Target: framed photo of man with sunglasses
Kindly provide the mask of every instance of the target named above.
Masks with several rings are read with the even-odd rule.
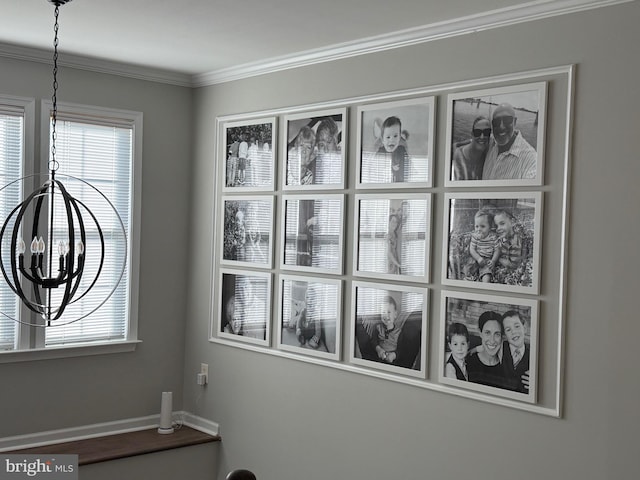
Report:
[[[543,167],[547,87],[546,82],[534,83],[455,93],[448,95],[446,159],[447,163],[445,186],[512,186],[516,185],[539,186],[543,184]]]

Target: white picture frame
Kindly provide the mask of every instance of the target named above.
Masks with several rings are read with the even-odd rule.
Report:
[[[445,193],[443,223],[442,284],[450,286],[539,295],[540,278],[543,198],[542,192],[524,191],[520,192],[477,192]],[[486,237],[480,242],[474,231],[476,223],[488,225],[489,231]],[[474,259],[473,247],[482,258],[482,263]]]
[[[347,107],[331,109],[284,115],[284,126],[282,136],[281,174],[282,182],[283,191],[300,190],[321,190],[344,189],[346,173],[346,147],[348,143],[348,128]]]
[[[220,268],[218,279],[217,311],[214,317],[214,325],[217,337],[233,341],[266,346],[270,346],[271,332],[271,298],[272,280],[270,272],[245,270],[226,268]]]
[[[354,214],[355,228],[353,259],[353,275],[370,278],[387,279],[428,283],[430,275],[430,264],[432,195],[428,193],[395,193],[391,194],[355,194]]]
[[[222,236],[219,253],[221,265],[232,265],[242,267],[246,266],[264,268],[272,268],[273,260],[274,216],[274,197],[270,195],[228,195],[221,197],[221,218],[223,223]]]
[[[276,117],[266,117],[253,119],[222,122],[218,141],[218,162],[221,167],[220,184],[222,192],[250,192],[273,191],[275,187],[275,176],[277,132],[277,124]],[[241,145],[244,140],[248,144],[245,146]]]
[[[447,98],[447,119],[445,187],[541,186],[544,182],[544,164],[547,88],[546,81],[526,84],[497,87],[449,94]],[[507,152],[499,152],[507,146]],[[480,135],[474,136],[474,129]],[[489,137],[484,133],[490,131]]]
[[[422,287],[394,284],[352,281],[349,360],[352,364],[376,371],[426,379],[428,330],[427,317],[429,309],[429,289]],[[390,317],[393,321],[393,328],[387,328]]]
[[[429,96],[374,104],[361,105],[357,107],[356,189],[408,188],[429,188],[433,186],[434,141],[435,131],[435,97]]]
[[[538,334],[538,300],[444,290],[441,292],[438,379],[440,383],[471,391],[508,398],[534,404],[537,400],[539,339]],[[514,365],[512,350],[517,346],[521,347],[520,362]],[[483,363],[492,358],[499,362],[492,366]],[[479,322],[485,322],[481,332]],[[468,353],[463,358],[465,347]],[[500,338],[498,347],[496,347],[498,337]]]
[[[339,361],[341,356],[342,346],[342,279],[280,274],[278,278],[277,339],[277,349],[302,355]],[[316,301],[309,302],[310,298]]]
[[[282,195],[281,233],[280,237],[281,269],[313,273],[327,273],[341,275],[343,271],[344,241],[344,194],[320,194],[318,195]]]

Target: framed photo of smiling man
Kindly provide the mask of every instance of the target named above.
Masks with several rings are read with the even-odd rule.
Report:
[[[546,82],[535,83],[455,93],[448,96],[446,157],[448,161],[444,186],[539,186],[543,184],[543,166],[546,110]]]
[[[443,291],[441,299],[440,349],[438,374],[439,382],[457,387],[514,399],[530,403],[536,403],[538,334],[538,304],[537,300],[493,296],[447,291]]]

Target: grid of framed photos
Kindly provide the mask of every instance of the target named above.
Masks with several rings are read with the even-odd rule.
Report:
[[[428,90],[410,95],[390,94],[291,110],[282,109],[247,118],[218,118],[218,154],[212,335],[213,341],[349,370],[491,402],[558,416],[559,406],[537,408],[544,370],[537,364],[542,341],[539,317],[547,291],[543,291],[543,233],[546,192],[562,189],[544,182],[548,72],[530,77],[544,79],[533,83],[524,75],[518,81],[477,82],[482,88]],[[436,104],[446,105],[446,125],[436,126]],[[444,157],[435,158],[435,136],[442,134]],[[356,136],[348,136],[349,115],[355,116]],[[562,287],[563,264],[555,268]],[[434,170],[443,176],[440,186],[434,180]],[[562,191],[565,203],[567,186]]]

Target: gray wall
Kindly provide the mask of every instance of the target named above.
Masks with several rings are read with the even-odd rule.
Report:
[[[174,408],[181,409],[184,345],[184,313],[186,309],[187,252],[184,247],[188,242],[188,193],[191,151],[191,89],[182,88],[71,69],[60,68],[58,101],[138,111],[144,113],[143,126],[142,216],[141,237],[139,308],[139,337],[143,341],[133,353],[7,364],[0,364],[2,391],[0,398],[0,436],[8,436],[158,414],[160,405],[160,391],[174,391]],[[51,67],[43,64],[0,58],[0,93],[46,100],[51,98]]]
[[[346,478],[366,480],[388,478],[460,478],[505,479],[574,478],[599,480],[627,475],[636,471],[639,385],[635,364],[639,330],[634,298],[638,289],[639,257],[637,253],[640,162],[631,140],[638,128],[636,114],[640,109],[640,70],[637,59],[639,3],[633,3],[544,20],[198,89],[194,99],[194,153],[190,250],[199,254],[190,258],[185,365],[185,409],[220,423],[223,439],[219,454],[219,476],[232,467],[251,467],[261,480]],[[563,418],[557,419],[251,351],[209,343],[209,280],[212,258],[203,255],[210,247],[213,215],[214,139],[215,116],[279,108],[577,63],[568,274]],[[200,361],[210,364],[210,384],[203,390],[194,384]],[[439,168],[436,179],[441,186],[443,171]]]

